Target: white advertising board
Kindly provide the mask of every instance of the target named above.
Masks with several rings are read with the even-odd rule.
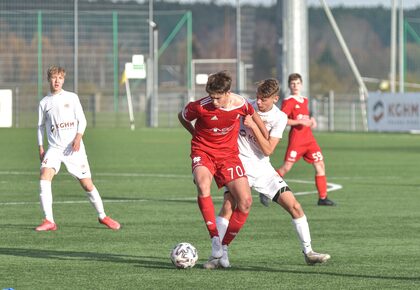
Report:
[[[130,63],[126,63],[125,66],[125,70],[126,78],[129,79],[145,79],[146,77],[146,66],[144,62],[144,56],[142,55],[133,55],[132,58],[132,62]]]
[[[12,101],[12,91],[10,90],[0,90],[0,127],[12,127],[12,108],[13,110]]]
[[[396,132],[401,132],[420,131],[420,93],[393,93],[369,92],[368,105],[368,127],[369,131]]]

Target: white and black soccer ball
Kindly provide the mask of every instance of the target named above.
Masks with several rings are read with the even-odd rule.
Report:
[[[198,259],[198,253],[195,247],[191,244],[186,242],[183,242],[178,244],[171,250],[170,257],[172,262],[175,266],[176,268],[181,269],[190,268],[194,267],[194,266]]]

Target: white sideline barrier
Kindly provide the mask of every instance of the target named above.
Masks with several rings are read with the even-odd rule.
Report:
[[[0,90],[0,127],[12,127],[12,112],[13,108],[12,103],[12,91],[10,90]]]

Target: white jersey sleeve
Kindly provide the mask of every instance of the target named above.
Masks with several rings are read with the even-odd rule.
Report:
[[[283,137],[283,133],[287,125],[288,118],[286,114],[276,107],[273,107],[274,111],[271,117],[273,119],[271,123],[271,129],[269,129],[269,133],[272,137],[281,139]]]
[[[77,133],[79,133],[83,135],[87,125],[87,123],[85,115],[79,99],[77,95],[74,94],[75,115],[75,117],[78,122],[77,129]]]
[[[41,101],[38,107],[38,129],[37,131],[38,145],[41,146],[43,145],[43,141],[45,132],[45,124],[44,111],[42,107],[42,104]]]

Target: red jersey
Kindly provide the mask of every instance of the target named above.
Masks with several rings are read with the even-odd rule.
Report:
[[[308,120],[310,119],[308,101],[307,97],[299,97],[289,96],[283,100],[282,104],[281,109],[288,117],[288,119],[299,120],[307,119]],[[300,145],[310,143],[315,140],[310,127],[305,126],[301,125],[291,126],[289,134],[289,146],[294,145]]]
[[[212,100],[209,96],[187,104],[182,113],[183,118],[189,122],[196,120],[195,125],[195,133],[191,142],[191,151],[200,150],[217,159],[239,154],[237,139],[240,126],[240,120],[242,116],[253,115],[255,111],[253,107],[242,97],[238,95],[232,94],[234,98],[239,98],[239,105],[228,109],[221,108],[217,108],[213,105]]]

